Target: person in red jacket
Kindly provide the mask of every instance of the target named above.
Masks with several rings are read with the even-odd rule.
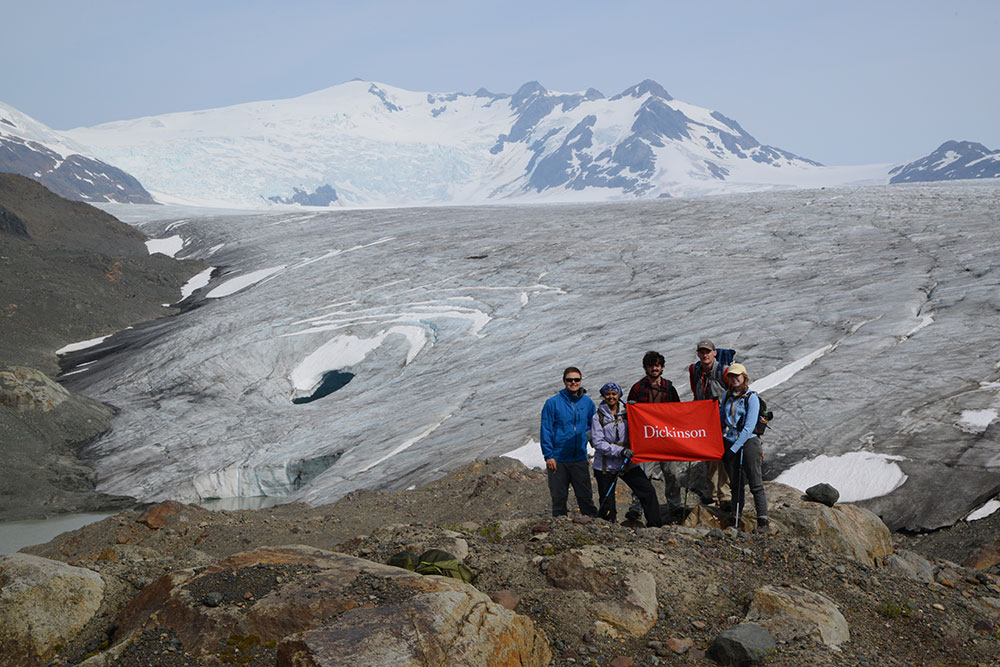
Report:
[[[662,377],[665,360],[661,353],[650,351],[643,356],[643,367],[646,375],[631,387],[627,399],[629,403],[647,403],[680,402],[679,395],[671,382]],[[680,473],[680,463],[675,461],[664,461],[650,464],[655,467],[651,477],[656,478],[658,472],[662,474],[667,508],[667,513],[663,517],[666,523],[683,520],[679,477]],[[638,521],[642,509],[640,500],[633,494],[632,502],[626,515],[626,521]]]

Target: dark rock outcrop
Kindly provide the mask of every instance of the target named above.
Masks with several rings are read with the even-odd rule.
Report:
[[[16,173],[36,180],[60,196],[77,201],[153,204],[157,203],[135,177],[116,167],[94,158],[78,154],[72,154],[64,157],[43,144],[20,137],[0,132],[0,172]]]
[[[988,149],[980,143],[965,141],[946,141],[933,152],[922,158],[896,167],[890,171],[890,184],[949,180],[992,178],[1000,178],[1000,151]]]
[[[58,372],[55,350],[74,342],[111,334],[132,324],[178,312],[161,304],[177,301],[182,283],[201,268],[200,263],[178,261],[162,255],[148,255],[144,234],[86,203],[66,201],[35,181],[15,174],[0,173],[0,369],[3,373],[0,407],[0,464],[0,520],[37,518],[65,511],[82,511],[122,507],[128,499],[93,494],[93,473],[76,459],[77,448],[109,429],[113,409],[56,386],[46,376]]]
[[[267,199],[272,202],[284,204],[298,204],[308,206],[328,206],[339,199],[334,188],[328,184],[324,184],[317,187],[313,193],[306,190],[298,188],[293,188],[294,194],[290,197],[283,197],[279,195],[272,196]]]

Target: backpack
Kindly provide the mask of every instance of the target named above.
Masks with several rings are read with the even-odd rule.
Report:
[[[473,569],[450,553],[439,549],[430,549],[419,555],[419,562],[414,571],[420,574],[427,575],[431,574],[445,576],[457,579],[467,583],[473,583],[476,577],[476,573]]]
[[[753,433],[758,436],[763,435],[769,423],[774,417],[773,412],[769,411],[765,400],[757,393],[759,404],[759,410],[757,423],[754,428]],[[739,425],[739,430],[742,431],[746,414],[748,411],[749,398],[751,394],[756,394],[756,392],[748,391],[743,395],[744,407],[744,416]]]
[[[401,551],[391,557],[387,564],[416,572],[423,575],[439,575],[458,579],[467,583],[473,583],[477,574],[472,568],[448,552],[438,549],[428,549],[418,556],[415,552],[408,550]]]
[[[726,387],[725,374],[728,367],[735,359],[735,350],[723,348],[716,349],[716,358],[714,367],[711,375],[722,387]],[[689,365],[689,376],[692,392],[696,397],[695,386],[701,379],[701,373],[702,363],[700,360]],[[715,397],[718,399],[722,397]]]

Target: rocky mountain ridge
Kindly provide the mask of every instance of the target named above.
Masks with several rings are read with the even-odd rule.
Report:
[[[646,80],[610,97],[592,89],[579,93],[554,92],[531,80],[512,94],[415,92],[372,81],[355,80],[296,98],[255,102],[194,112],[167,114],[73,129],[65,135],[137,175],[152,190],[191,204],[260,208],[270,202],[346,206],[402,206],[496,202],[573,201],[649,198],[853,182],[870,179],[884,184],[886,168],[825,169],[817,163],[760,142],[723,114],[674,99],[656,81]]]
[[[966,141],[946,141],[933,152],[924,157],[893,168],[890,172],[890,183],[926,182],[948,180],[1000,178],[1000,150],[991,150],[978,143]]]
[[[57,385],[50,379],[59,372],[55,351],[71,343],[107,335],[141,321],[176,313],[179,309],[163,307],[164,303],[178,301],[182,283],[201,267],[197,261],[182,262],[147,251],[144,234],[88,204],[64,200],[33,180],[16,174],[0,173],[0,338],[0,443],[0,465],[7,471],[0,480],[0,520],[36,518],[65,511],[127,506],[129,500],[94,493],[94,473],[76,459],[77,448],[109,429],[114,409]]]
[[[135,177],[112,165],[95,158],[83,147],[75,144],[64,136],[7,105],[0,103],[0,172],[15,173],[36,180],[58,195],[74,201],[152,204],[157,203]]]
[[[659,83],[648,79],[610,97],[592,88],[582,93],[551,92],[534,80],[509,95],[481,89],[472,94],[413,92],[376,82],[356,80],[295,98],[248,103],[230,107],[125,120],[59,132],[0,102],[0,169],[34,178],[66,198],[95,202],[156,203],[143,184],[154,190],[161,201],[214,207],[267,208],[275,204],[317,207],[397,206],[530,201],[592,201],[683,196],[794,188],[996,177],[999,161],[979,143],[949,141],[928,156],[904,165],[829,167],[761,142],[724,114],[674,99]]]
[[[579,516],[549,518],[545,475],[508,458],[469,463],[426,487],[392,493],[361,491],[326,506],[285,505],[258,511],[214,512],[173,502],[126,512],[0,560],[0,595],[4,601],[0,640],[15,664],[156,665],[230,664],[269,665],[486,664],[558,665],[733,664],[753,657],[774,665],[907,664],[990,664],[1000,658],[1000,558],[992,539],[980,538],[993,555],[962,564],[909,550],[906,539],[892,535],[870,511],[848,505],[810,503],[792,488],[767,483],[775,534],[753,536],[725,527],[719,510],[698,505],[681,526],[632,528]],[[384,565],[399,550],[445,549],[478,571],[473,585]],[[624,487],[616,497],[623,510],[629,495]]]

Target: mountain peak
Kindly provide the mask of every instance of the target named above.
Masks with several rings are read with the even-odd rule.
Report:
[[[668,101],[673,99],[665,89],[655,81],[651,79],[646,79],[609,99],[613,101],[627,97],[639,98],[646,94],[650,94]]]
[[[515,109],[519,109],[529,101],[532,97],[544,95],[549,91],[537,81],[529,81],[521,86],[513,95],[511,101],[511,106]]]
[[[1000,178],[1000,151],[993,151],[978,142],[949,140],[943,143],[931,153],[909,163],[895,167],[890,172],[890,183],[896,183],[987,178]]]
[[[978,153],[985,155],[996,152],[987,148],[981,143],[964,140],[960,141],[954,140],[948,140],[943,143],[936,149],[935,153],[945,151],[956,151],[962,153]]]

